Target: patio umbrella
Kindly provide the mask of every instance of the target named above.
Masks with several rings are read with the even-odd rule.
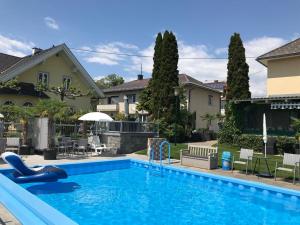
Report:
[[[113,121],[113,119],[108,115],[104,113],[98,112],[91,112],[89,113],[88,113],[80,117],[78,120],[85,121],[91,121],[102,122],[106,122]]]
[[[0,113],[0,119],[4,118],[4,115]]]
[[[266,156],[266,151],[267,137],[267,132],[266,119],[265,112],[263,115],[263,139],[265,147],[265,158]]]

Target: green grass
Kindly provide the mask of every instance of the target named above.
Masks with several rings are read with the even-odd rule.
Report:
[[[178,143],[177,142],[176,147],[174,143],[171,143],[171,158],[176,159],[180,159],[180,150],[183,149],[187,149],[187,144]],[[147,154],[147,149],[142,150],[134,153],[138,154],[145,155]]]
[[[218,163],[220,168],[222,165],[222,154],[224,151],[228,151],[232,153],[234,156],[235,160],[238,160],[240,152],[240,148],[235,146],[223,144],[222,144],[218,146],[218,150],[219,154],[218,155],[219,158]],[[176,147],[174,143],[171,143],[171,158],[176,159],[180,159],[180,150],[183,149],[187,149],[187,144],[183,144],[181,143],[176,145]],[[275,170],[276,160],[280,165],[282,162],[282,157],[280,156],[268,155],[267,154],[270,170],[273,174]],[[257,166],[256,171],[263,172],[267,171],[266,165],[265,165],[264,161],[261,161],[261,164],[259,169],[257,164]],[[288,173],[278,172],[278,176],[281,177],[286,177],[291,178],[291,174]],[[235,169],[240,170],[245,170],[245,166],[241,165],[237,165],[236,164]],[[140,151],[136,152],[138,154],[145,155],[147,154],[147,150],[145,149]],[[261,154],[255,153],[255,156],[263,156],[263,154]],[[248,171],[249,171],[250,174],[252,172],[249,165]],[[254,168],[255,159],[253,161],[253,166]]]

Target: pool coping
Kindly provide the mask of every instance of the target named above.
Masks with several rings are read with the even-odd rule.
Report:
[[[36,196],[23,188],[18,184],[15,183],[3,174],[14,170],[10,168],[0,169],[0,201],[23,225],[42,224],[57,224],[59,220],[59,224],[70,225],[78,224],[67,216],[40,199]],[[167,171],[170,170],[182,175],[194,175],[194,176],[206,178],[210,181],[220,181],[225,182],[230,185],[236,185],[250,188],[254,188],[263,191],[269,191],[290,196],[293,199],[300,199],[300,191],[279,187],[263,183],[218,175],[184,168],[179,168],[175,166],[163,164],[163,169]],[[84,162],[70,162],[53,164],[59,166],[64,166],[81,164],[102,163],[122,161],[127,161],[139,164],[146,168],[150,166],[149,161],[129,158],[122,158],[120,159],[96,160]],[[160,168],[160,165],[156,163],[150,163],[155,168]]]

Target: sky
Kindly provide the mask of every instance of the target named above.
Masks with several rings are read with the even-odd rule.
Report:
[[[158,32],[169,30],[175,33],[179,48],[179,57],[184,58],[226,58],[230,36],[235,32],[240,33],[246,50],[246,56],[256,57],[299,37],[300,33],[299,23],[300,19],[300,1],[296,0],[225,0],[150,0],[106,0],[90,0],[84,1],[72,0],[29,0],[25,1],[7,0],[0,0],[0,52],[20,56],[29,55],[32,47],[48,48],[65,42],[94,79],[99,79],[109,74],[116,73],[124,77],[126,81],[134,80],[140,72],[140,65],[143,64],[143,73],[145,77],[150,77],[153,63],[152,57],[155,38]],[[187,74],[201,81],[226,80],[227,72],[227,59],[195,59],[191,60],[181,59],[178,64],[179,72]],[[266,92],[266,68],[252,58],[248,58],[250,83],[250,89],[253,96],[264,96]],[[80,49],[104,52],[121,53],[149,56],[143,57],[127,56],[79,51],[74,49]]]

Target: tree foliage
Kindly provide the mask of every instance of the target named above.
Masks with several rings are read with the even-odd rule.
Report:
[[[231,37],[228,51],[227,78],[226,100],[237,99],[246,99],[251,97],[251,94],[249,90],[249,75],[248,77],[249,67],[247,63],[246,64],[245,49],[239,33],[234,33]]]
[[[124,79],[123,77],[116,74],[111,74],[101,79],[96,81],[97,86],[102,89],[108,88],[119,85],[124,83]]]
[[[153,62],[154,62],[152,76],[148,86],[141,95],[141,97],[139,100],[140,104],[138,108],[141,110],[144,109],[148,111],[152,116],[154,120],[162,118],[169,124],[176,122],[176,115],[179,108],[179,101],[176,106],[176,98],[174,95],[174,87],[179,87],[178,74],[178,68],[177,70],[179,56],[178,51],[177,41],[175,35],[171,32],[165,30],[163,36],[159,33],[158,33],[155,44]]]

